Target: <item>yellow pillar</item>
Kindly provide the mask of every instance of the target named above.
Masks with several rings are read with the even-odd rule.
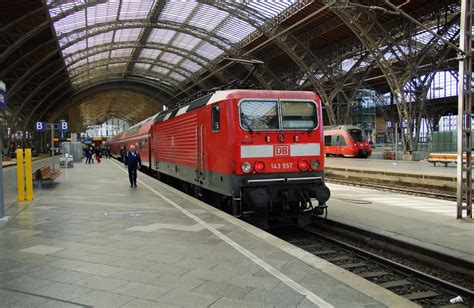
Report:
[[[17,168],[17,173],[18,193],[18,201],[23,201],[25,200],[24,183],[24,168],[23,153],[23,149],[18,149],[16,150]]]
[[[33,200],[33,192],[32,171],[32,157],[31,148],[27,148],[26,150],[25,148],[25,169],[26,189],[26,200],[29,201]]]

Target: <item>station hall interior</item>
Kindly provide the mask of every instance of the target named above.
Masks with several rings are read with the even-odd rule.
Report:
[[[474,251],[472,211],[473,92],[474,0],[335,0],[227,1],[203,0],[0,0],[0,111],[2,171],[0,177],[0,307],[474,307]]]

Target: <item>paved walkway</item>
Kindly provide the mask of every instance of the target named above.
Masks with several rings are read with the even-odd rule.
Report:
[[[474,221],[470,219],[456,220],[456,202],[401,194],[329,183],[328,186],[331,191],[331,198],[328,202],[329,208],[328,218],[348,225],[363,229],[422,247],[464,260],[474,264],[474,242],[471,238],[474,234]]]
[[[10,212],[19,212],[9,223],[0,228],[0,302],[2,307],[285,307],[409,307],[413,304],[373,284],[188,196],[140,173],[138,188],[130,188],[127,176],[122,166],[110,160],[104,160],[100,165],[77,164],[71,169],[64,169],[55,186],[35,193],[35,201],[20,209],[17,205],[10,206]]]
[[[434,168],[433,164],[426,161],[398,161],[395,166],[393,160],[369,159],[339,158],[341,157],[326,157],[325,162],[327,167],[350,168],[348,169],[365,170],[382,171],[403,173],[412,174],[435,175],[439,176],[456,177],[456,164],[451,164],[446,167],[438,165]]]

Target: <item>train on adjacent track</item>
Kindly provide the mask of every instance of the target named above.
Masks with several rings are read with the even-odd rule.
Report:
[[[326,214],[326,202],[330,197],[330,192],[325,184],[324,173],[324,145],[321,101],[315,93],[304,91],[244,90],[222,90],[205,95],[184,106],[171,110],[165,110],[131,127],[108,141],[113,155],[117,157],[131,145],[135,145],[142,157],[142,167],[158,178],[176,184],[187,192],[198,196],[209,195],[215,205],[238,217],[251,218],[265,224],[273,219],[288,219],[304,225],[309,223],[314,215]]]
[[[363,130],[358,127],[350,125],[341,125],[337,126],[328,126],[324,128],[324,134],[325,154],[328,156],[341,156],[345,157],[368,158],[372,152],[372,148]]]

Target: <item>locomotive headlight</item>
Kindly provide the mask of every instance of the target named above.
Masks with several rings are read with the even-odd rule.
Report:
[[[251,172],[252,170],[252,165],[248,162],[244,162],[241,164],[241,168],[242,172],[247,174]]]
[[[304,171],[308,169],[309,165],[307,161],[305,160],[300,160],[298,163],[298,168],[302,171]]]
[[[256,172],[262,172],[264,170],[265,166],[265,164],[263,162],[259,161],[254,164],[254,168]]]
[[[320,162],[317,160],[312,160],[311,163],[311,168],[314,170],[318,169],[320,165]]]

